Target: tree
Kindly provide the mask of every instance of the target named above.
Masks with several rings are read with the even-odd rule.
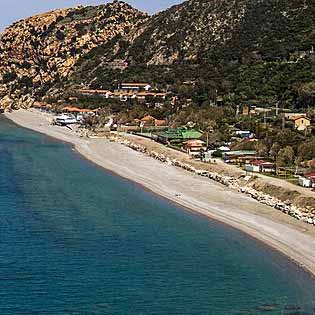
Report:
[[[264,157],[268,155],[268,149],[266,145],[261,142],[258,142],[255,147],[256,150],[258,155]]]
[[[256,145],[255,143],[251,141],[245,141],[247,140],[243,141],[239,143],[238,143],[231,148],[234,150],[247,150],[251,151],[256,149]]]
[[[297,156],[294,161],[295,165],[295,175],[299,174],[298,173],[298,170],[300,165],[302,161],[301,157]]]
[[[315,102],[315,81],[313,81],[311,82],[305,83],[300,85],[298,88],[298,92],[300,97],[304,103],[305,104],[309,106],[309,105],[313,105]]]
[[[59,29],[56,33],[56,37],[59,41],[63,41],[65,38],[65,37],[64,33],[60,30]]]
[[[277,157],[280,149],[280,145],[278,143],[274,143],[271,148],[269,153],[271,157],[272,157],[275,161]]]
[[[286,147],[280,150],[277,157],[277,166],[287,166],[292,164],[293,163],[295,154],[293,148],[290,146],[286,146]]]
[[[298,155],[301,159],[305,161],[314,159],[315,157],[315,140],[312,140],[301,144],[298,149]]]
[[[7,72],[3,74],[2,83],[6,84],[13,81],[17,78],[17,75],[15,71],[11,71],[13,72]]]
[[[308,164],[311,170],[311,171],[315,171],[315,159],[312,159],[311,162],[310,160]]]

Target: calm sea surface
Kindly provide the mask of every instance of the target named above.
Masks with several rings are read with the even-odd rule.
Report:
[[[84,160],[67,145],[18,127],[0,117],[0,315],[71,314],[224,314],[315,314],[315,282],[286,258],[252,239],[233,229],[189,212],[155,195],[128,181],[113,175]]]

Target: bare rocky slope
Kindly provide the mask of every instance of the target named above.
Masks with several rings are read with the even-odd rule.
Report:
[[[73,71],[78,60],[94,48],[108,42],[116,36],[124,36],[147,20],[147,15],[122,2],[116,1],[110,4],[91,7],[78,7],[71,9],[58,10],[38,15],[17,22],[7,29],[1,34],[0,45],[0,71],[1,87],[0,92],[4,98],[2,102],[2,106],[27,106],[37,97],[44,95],[49,91],[50,87],[66,80]]]

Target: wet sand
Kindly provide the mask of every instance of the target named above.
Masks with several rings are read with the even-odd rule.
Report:
[[[103,139],[92,139],[82,138],[67,128],[50,125],[51,116],[35,111],[18,110],[11,113],[6,113],[5,116],[21,126],[73,144],[76,150],[92,162],[123,177],[142,185],[142,186],[191,210],[234,227],[278,250],[292,259],[315,276],[315,227],[296,220],[270,207],[261,204],[253,199],[231,190],[226,187],[202,177],[183,170],[160,162],[143,154],[134,151],[120,144]]]

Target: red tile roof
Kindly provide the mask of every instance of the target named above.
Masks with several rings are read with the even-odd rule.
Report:
[[[155,121],[156,119],[152,116],[149,115],[144,117],[140,120],[145,122],[148,121]]]
[[[249,164],[257,166],[272,166],[275,164],[273,163],[262,160],[254,160]]]
[[[299,116],[301,117],[296,117],[293,119],[294,121],[298,120],[303,119],[310,121],[312,120],[310,119],[309,118],[304,116]]]
[[[121,85],[137,86],[148,86],[151,84],[145,83],[123,83]]]

